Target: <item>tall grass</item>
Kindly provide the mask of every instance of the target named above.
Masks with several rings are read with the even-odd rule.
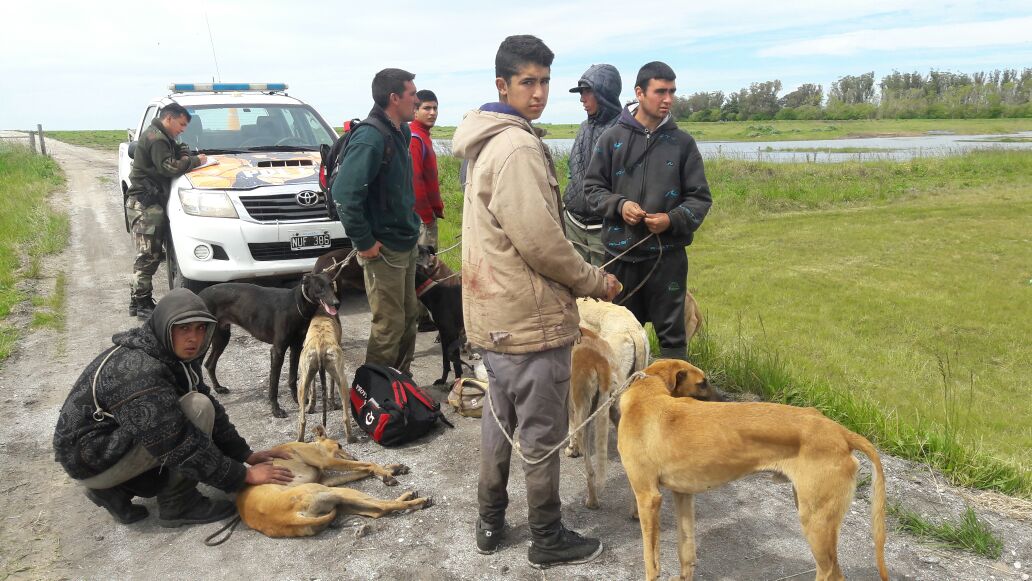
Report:
[[[27,148],[0,144],[0,321],[9,315],[14,304],[25,298],[16,286],[21,277],[38,277],[40,259],[46,254],[55,252],[64,247],[69,233],[68,217],[51,209],[46,200],[49,193],[63,183],[63,176],[56,162],[47,157],[32,154]],[[0,362],[9,355],[17,337],[17,330],[7,323],[0,322]]]
[[[989,559],[999,559],[1003,550],[1003,543],[993,532],[987,523],[979,520],[972,508],[967,508],[959,522],[943,521],[939,523],[933,523],[918,513],[897,505],[889,505],[888,512],[899,520],[899,528],[916,536],[939,542],[951,548],[968,550]]]

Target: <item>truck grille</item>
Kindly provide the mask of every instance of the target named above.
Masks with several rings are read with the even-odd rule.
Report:
[[[254,260],[261,261],[288,260],[306,258],[316,258],[332,250],[352,247],[351,241],[346,238],[333,238],[329,248],[292,251],[289,242],[261,243],[248,243],[249,250]]]
[[[329,218],[325,203],[325,195],[320,191],[312,191],[317,197],[316,202],[303,207],[298,201],[297,194],[283,194],[267,196],[240,196],[240,200],[248,214],[254,219],[260,222],[293,221],[309,221]]]

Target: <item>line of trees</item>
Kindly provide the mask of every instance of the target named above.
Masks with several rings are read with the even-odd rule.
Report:
[[[1032,117],[1032,67],[1020,70],[1012,69],[967,74],[931,70],[928,74],[891,72],[876,85],[873,71],[856,76],[846,75],[834,82],[825,97],[822,85],[806,84],[782,96],[782,82],[778,80],[755,83],[736,92],[698,92],[686,97],[678,96],[672,112],[677,120],[696,121],[797,119],[864,119]]]

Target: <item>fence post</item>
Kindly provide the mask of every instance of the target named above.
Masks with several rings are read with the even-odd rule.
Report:
[[[40,148],[42,155],[47,156],[46,145],[45,147],[44,135],[41,124],[37,124],[38,133],[39,137],[40,144]]]
[[[28,132],[32,153],[35,154],[36,152],[36,143],[35,132],[31,131]]]

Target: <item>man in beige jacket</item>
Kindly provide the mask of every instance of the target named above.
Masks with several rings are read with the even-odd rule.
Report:
[[[493,553],[500,544],[508,500],[507,487],[511,450],[507,439],[519,425],[521,450],[530,460],[541,458],[565,438],[569,429],[567,407],[572,345],[579,337],[579,319],[575,297],[590,296],[611,300],[619,290],[616,278],[585,262],[565,238],[560,192],[551,156],[529,122],[538,119],[546,106],[553,53],[536,37],[524,35],[505,38],[496,55],[496,86],[500,99],[467,114],[453,135],[454,152],[469,162],[464,197],[463,234],[463,308],[467,338],[485,351],[491,402],[499,423],[488,410],[482,423],[481,461],[478,491],[479,517],[476,527],[477,548],[483,554]],[[531,565],[538,568],[591,561],[601,553],[601,543],[566,529],[562,524],[559,485],[560,454],[554,454],[538,464],[524,463],[532,543],[527,554]]]

